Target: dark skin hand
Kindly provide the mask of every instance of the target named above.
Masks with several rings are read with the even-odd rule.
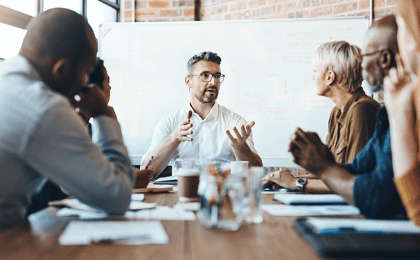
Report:
[[[289,146],[289,152],[291,152],[293,156],[293,161],[304,168],[308,171],[322,179],[329,188],[334,192],[344,197],[350,204],[354,204],[353,195],[354,181],[356,176],[352,174],[344,167],[336,163],[332,154],[326,145],[324,145],[317,134],[312,132],[305,132],[299,128],[295,131],[295,135]]]
[[[292,139],[289,148],[289,152],[291,152],[293,156],[293,162],[297,163],[308,171],[318,176],[319,177],[330,166],[336,164],[335,160],[331,152],[326,145],[323,144],[319,137],[316,133],[309,132],[305,132],[299,128],[295,133],[295,138]]]
[[[76,100],[73,98],[70,100],[73,106],[77,108],[78,113],[87,124],[90,117],[95,117],[103,115],[106,115],[116,120],[116,116],[114,110],[107,106],[107,102],[101,90],[97,85],[91,84],[88,87],[84,88],[78,93],[80,100]]]

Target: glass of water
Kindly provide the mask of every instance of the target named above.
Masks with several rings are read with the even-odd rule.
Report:
[[[246,210],[245,221],[249,223],[260,223],[263,221],[261,203],[262,205],[262,179],[264,175],[265,171],[263,167],[250,167],[247,174],[244,186],[245,190],[245,206]]]

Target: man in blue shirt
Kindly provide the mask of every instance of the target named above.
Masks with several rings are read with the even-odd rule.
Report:
[[[336,163],[332,154],[315,133],[305,132],[298,128],[295,133],[295,137],[291,142],[289,149],[293,155],[295,162],[322,179],[331,190],[342,196],[350,203],[358,207],[364,215],[370,218],[391,218],[397,214],[405,212],[393,181],[393,174],[389,124],[386,110],[383,106],[378,113],[378,122],[373,136],[362,150],[350,164],[341,165]],[[394,15],[389,15],[375,22],[366,34],[363,50],[363,61],[362,65],[364,78],[375,92],[383,89],[383,80],[395,63],[394,56],[398,51],[397,38],[397,25]]]

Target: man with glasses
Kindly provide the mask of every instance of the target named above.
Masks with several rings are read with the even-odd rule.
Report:
[[[146,167],[150,163],[149,168],[156,175],[160,174],[168,164],[172,165],[177,158],[187,158],[208,159],[224,161],[248,161],[250,166],[262,166],[262,162],[254,147],[251,128],[256,123],[252,122],[248,123],[244,118],[216,103],[220,88],[225,76],[220,71],[221,58],[214,52],[203,52],[191,57],[187,64],[187,74],[185,78],[185,83],[189,90],[191,102],[179,110],[163,118],[155,128],[151,145],[147,153],[142,159],[142,168]]]
[[[358,207],[364,215],[370,218],[391,218],[400,213],[406,214],[393,181],[393,171],[391,153],[390,132],[386,108],[382,107],[378,113],[378,121],[373,136],[351,163],[342,165],[336,163],[332,154],[315,133],[305,132],[299,129],[295,132],[295,137],[291,142],[289,149],[293,155],[294,161],[308,171],[321,178],[331,190],[342,196],[350,203]],[[389,15],[375,22],[366,34],[362,55],[363,59],[362,66],[364,79],[371,85],[373,91],[383,90],[383,80],[395,64],[394,55],[398,53],[397,36],[397,25],[394,15]]]

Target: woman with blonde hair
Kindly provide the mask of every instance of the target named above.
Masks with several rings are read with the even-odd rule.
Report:
[[[361,54],[360,48],[345,41],[335,41],[322,44],[317,50],[314,57],[314,72],[313,79],[316,85],[317,94],[331,99],[336,105],[333,109],[330,116],[328,126],[328,132],[326,144],[334,156],[336,162],[341,164],[351,162],[373,135],[377,118],[376,114],[380,108],[380,104],[370,97],[366,95],[362,87],[363,80],[361,63],[362,59],[357,57]],[[282,170],[268,174],[263,180],[264,184],[274,182],[283,187],[295,190],[298,189],[296,179],[288,172]],[[328,192],[329,190],[321,180],[307,180],[305,190],[311,192]]]
[[[397,66],[389,71],[389,77],[385,78],[384,85],[385,92],[384,96],[389,118],[391,137],[392,155],[394,174],[394,180],[401,198],[409,217],[416,225],[420,226],[420,168],[419,145],[420,138],[419,134],[420,122],[420,85],[418,79],[420,76],[420,1],[412,0],[399,1],[399,13],[397,14],[398,32],[398,43],[400,51],[400,55],[397,54],[395,58]]]

